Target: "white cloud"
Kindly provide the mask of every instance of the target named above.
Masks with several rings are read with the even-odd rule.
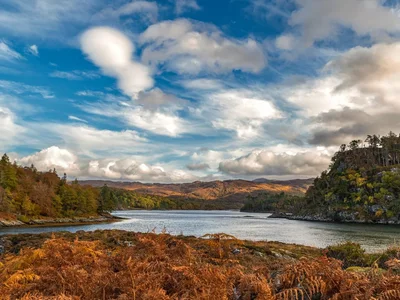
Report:
[[[29,45],[28,52],[31,54],[35,56],[38,56],[39,55],[39,51],[37,45],[34,45],[34,44],[30,46]]]
[[[81,153],[91,154],[93,152],[105,151],[122,152],[132,151],[137,147],[143,145],[147,140],[139,135],[136,131],[129,130],[119,131],[114,131],[103,129],[99,129],[84,125],[54,124],[42,124],[35,126],[42,132],[49,132],[62,140],[64,145]]]
[[[205,78],[201,78],[199,79],[185,80],[180,83],[187,89],[208,90],[214,90],[223,89],[224,85],[218,80]]]
[[[29,40],[39,37],[43,39],[50,39],[69,42],[69,37],[76,35],[79,26],[86,24],[90,21],[93,14],[100,6],[104,4],[104,1],[100,0],[93,1],[89,0],[85,1],[79,0],[33,0],[29,1],[23,0],[3,0],[0,12],[0,32],[9,35],[13,35],[19,38],[25,38]]]
[[[173,106],[180,107],[184,102],[183,100],[178,98],[173,95],[169,94],[165,94],[164,92],[157,88],[155,88],[147,92],[140,92],[135,102],[141,105],[145,108],[152,110],[153,110],[162,106]]]
[[[198,4],[196,0],[175,0],[175,13],[178,15],[180,15],[186,12],[186,11],[195,10],[200,10],[201,8]]]
[[[234,70],[257,73],[265,67],[266,61],[261,46],[254,39],[240,40],[230,39],[223,36],[222,32],[212,26],[201,23],[193,23],[185,19],[178,19],[173,21],[166,21],[155,24],[149,27],[140,37],[141,42],[146,45],[142,55],[142,60],[146,63],[150,63],[155,66],[161,66],[169,70],[182,74],[197,74],[201,72],[214,72],[219,73]]]
[[[182,170],[176,169],[166,169],[159,165],[153,165],[141,162],[131,157],[119,159],[108,158],[96,159],[84,159],[80,158],[75,154],[72,151],[54,146],[52,146],[30,155],[16,160],[20,164],[29,166],[33,163],[39,171],[46,171],[55,168],[59,174],[64,172],[71,177],[88,178],[95,178],[119,180],[129,180],[149,182],[187,182],[196,180],[196,177]]]
[[[276,40],[276,45],[279,49],[286,50],[292,50],[294,46],[295,38],[291,35],[280,35]]]
[[[207,163],[191,163],[186,166],[188,170],[195,171],[203,171],[211,168],[210,167]]]
[[[89,113],[99,115],[115,118],[123,122],[127,125],[146,130],[158,135],[163,135],[173,137],[177,137],[193,130],[190,122],[185,120],[179,116],[178,112],[181,108],[182,100],[170,95],[167,95],[157,89],[146,93],[139,93],[138,98],[134,101],[114,103],[114,102],[87,103],[78,106],[83,110]],[[148,99],[146,98],[154,96],[154,98]]]
[[[68,116],[68,119],[74,121],[82,122],[84,123],[88,123],[87,121],[78,117],[74,116],[70,116],[72,115]]]
[[[310,136],[307,142],[317,145],[337,145],[350,142],[353,138],[362,139],[368,134],[384,134],[391,130],[398,132],[400,124],[395,114],[400,108],[398,96],[400,92],[400,60],[398,54],[400,50],[400,43],[392,43],[388,44],[377,44],[371,47],[356,47],[329,61],[318,78],[307,78],[297,82],[293,82],[275,86],[274,88],[279,96],[287,101],[297,109],[296,114],[303,122],[302,131],[307,131]]]
[[[263,130],[262,126],[266,123],[272,120],[277,119],[282,117],[282,113],[278,110],[270,100],[263,95],[253,91],[243,89],[239,90],[231,89],[206,95],[204,100],[194,112],[197,115],[207,120],[209,120],[214,128],[234,131],[239,138],[253,138],[259,135]]]
[[[148,89],[152,87],[154,82],[152,78],[148,67],[136,61],[132,56],[135,50],[133,43],[121,32],[112,28],[106,27],[95,27],[84,32],[80,39],[82,51],[87,54],[89,59],[95,64],[100,67],[105,75],[116,77],[118,80],[118,86],[125,94],[135,98],[139,92]]]
[[[1,130],[0,139],[0,148],[2,148],[8,145],[12,144],[19,135],[24,132],[24,128],[17,124],[16,123],[16,118],[13,112],[12,113],[9,109],[0,106],[0,126]]]
[[[266,150],[255,150],[246,155],[232,160],[227,160],[220,163],[219,170],[224,173],[232,175],[246,175],[269,176],[292,175],[315,176],[328,167],[331,156],[321,151],[306,151],[293,154],[283,153],[277,153]]]
[[[335,36],[340,30],[342,26],[352,29],[355,33],[361,36],[368,35],[375,39],[385,39],[389,33],[396,33],[400,28],[400,18],[392,8],[384,5],[384,1],[378,0],[366,0],[362,1],[358,0],[295,0],[298,5],[298,9],[294,11],[289,19],[289,25],[300,28],[301,36],[298,40],[297,45],[300,43],[307,47],[312,46],[314,42]]]
[[[51,91],[44,87],[40,86],[35,86],[24,84],[19,82],[3,80],[0,80],[0,90],[4,90],[4,91],[16,94],[40,94],[43,98],[48,99],[54,98],[54,94]]]
[[[18,163],[24,165],[29,166],[33,163],[37,169],[41,171],[47,171],[54,168],[60,173],[67,172],[71,175],[79,174],[80,170],[77,156],[68,150],[64,149],[60,149],[59,147],[53,146],[33,154],[29,156],[24,157],[16,160]]]
[[[108,21],[113,18],[118,18],[128,16],[137,15],[141,17],[145,21],[152,22],[156,22],[158,15],[158,6],[156,2],[142,1],[131,1],[117,8],[111,8],[109,7],[102,10],[94,15],[93,19],[97,21]]]
[[[17,52],[9,47],[4,41],[0,41],[0,60],[12,61],[13,60],[22,59],[22,56]]]
[[[136,181],[153,182],[189,182],[197,179],[198,178],[182,170],[165,170],[162,166],[156,165],[151,165],[139,162],[134,159],[127,158],[125,159],[110,159],[94,160],[89,162],[88,175],[92,177],[109,178],[122,180],[125,179]]]
[[[63,71],[55,71],[49,74],[50,77],[60,78],[70,80],[76,80],[91,79],[95,79],[100,77],[100,76],[97,72],[91,71],[84,71],[74,70],[69,72]]]

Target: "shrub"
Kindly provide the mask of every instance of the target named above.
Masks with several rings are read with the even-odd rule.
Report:
[[[359,244],[351,242],[346,242],[341,244],[333,246],[329,246],[327,249],[327,256],[343,261],[343,268],[347,269],[346,268],[354,266],[364,267],[367,266],[367,258],[364,250]]]

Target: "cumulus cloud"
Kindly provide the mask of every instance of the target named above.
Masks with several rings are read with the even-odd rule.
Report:
[[[234,70],[239,70],[256,73],[260,72],[266,65],[266,61],[261,46],[254,39],[240,40],[230,39],[223,36],[222,32],[212,26],[201,23],[194,23],[184,19],[179,19],[171,21],[164,21],[153,25],[140,35],[140,41],[146,46],[142,54],[142,60],[155,66],[161,66],[166,69],[181,74],[197,74],[203,72],[214,72],[219,73]]]
[[[9,47],[4,41],[0,41],[0,62],[1,60],[6,61],[10,61],[15,60],[22,59],[22,56],[17,52]]]
[[[318,78],[307,78],[300,81],[277,87],[279,96],[287,101],[293,106],[298,117],[303,120],[304,130],[310,131],[309,144],[331,146],[349,142],[353,139],[361,139],[370,134],[384,134],[391,130],[398,131],[400,126],[396,113],[400,108],[400,104],[398,100],[400,77],[400,60],[398,54],[400,50],[400,43],[392,43],[388,44],[379,44],[369,47],[356,47],[345,52],[328,62]]]
[[[185,102],[181,99],[180,99],[173,95],[164,93],[163,91],[157,88],[155,88],[147,92],[139,92],[138,97],[135,102],[141,105],[145,108],[153,110],[162,106],[180,106]]]
[[[94,64],[101,68],[104,74],[118,78],[118,86],[125,94],[132,97],[136,97],[139,92],[151,88],[154,82],[148,67],[136,61],[133,57],[135,49],[133,44],[126,35],[115,29],[108,27],[95,27],[84,32],[81,36],[80,40],[82,50]]]
[[[40,151],[31,155],[18,159],[17,158],[17,162],[23,165],[30,166],[28,165],[34,164],[37,169],[43,171],[47,171],[55,168],[59,172],[67,172],[71,175],[79,174],[80,169],[78,163],[78,157],[67,149],[63,149],[53,146],[46,149]]]
[[[276,40],[276,45],[279,49],[286,50],[292,50],[295,44],[295,40],[294,36],[290,35],[280,35]]]
[[[276,119],[281,118],[282,114],[269,99],[266,99],[261,95],[254,91],[246,90],[236,90],[233,89],[209,94],[205,98],[201,106],[194,111],[194,113],[209,120],[214,128],[234,131],[239,138],[254,138],[262,132],[262,126],[269,121]]]
[[[7,108],[3,107],[0,106],[0,125],[1,131],[0,138],[0,142],[4,148],[7,145],[12,144],[16,137],[24,131],[24,130],[20,125],[16,124],[16,118],[14,114]]]
[[[158,165],[153,165],[137,161],[136,159],[132,158],[115,159],[111,158],[93,159],[88,159],[80,158],[69,150],[53,146],[31,155],[17,159],[18,163],[28,166],[34,164],[39,171],[46,171],[55,168],[60,173],[66,173],[70,176],[82,178],[97,178],[117,180],[128,180],[150,182],[186,182],[196,180],[196,177],[182,170],[174,169],[168,170]]]
[[[28,52],[33,55],[36,56],[40,55],[39,54],[38,46],[33,44],[34,45],[29,46],[28,48]]]
[[[400,127],[400,122],[397,112],[390,112],[369,114],[362,110],[356,109],[351,109],[347,107],[339,110],[333,110],[319,115],[312,120],[316,125],[311,137],[308,142],[311,144],[328,146],[339,145],[344,143],[348,143],[352,140],[365,138],[369,134],[375,134],[382,135],[386,134],[390,131],[397,131]]]
[[[91,71],[84,71],[74,70],[69,72],[63,71],[55,71],[49,74],[50,77],[60,78],[70,80],[77,80],[92,79],[99,78],[100,76],[97,72]]]
[[[92,177],[109,178],[114,179],[139,181],[150,182],[184,182],[193,181],[198,178],[181,170],[166,170],[161,166],[142,163],[130,158],[125,159],[119,159],[115,160],[111,159],[93,160],[89,162],[87,174]]]
[[[196,0],[175,0],[175,12],[178,16],[179,15],[187,11],[194,10],[200,10],[201,8],[198,4]]]
[[[351,100],[356,106],[368,107],[371,109],[380,111],[383,109],[390,112],[392,108],[400,109],[400,103],[398,100],[400,77],[400,58],[398,54],[400,51],[400,43],[393,43],[391,44],[376,44],[370,48],[356,47],[329,63],[326,68],[331,71],[339,78],[340,82],[335,88],[336,93],[345,92],[352,89],[356,89],[362,96]]]
[[[378,40],[386,38],[388,34],[397,32],[400,28],[399,17],[391,7],[384,5],[384,1],[378,0],[367,0],[363,1],[357,0],[296,0],[298,7],[291,15],[288,22],[291,26],[300,28],[301,36],[298,41],[307,47],[312,46],[315,42],[326,38],[330,38],[338,33],[342,26],[352,29],[357,34],[361,36],[368,35]]]
[[[330,162],[330,156],[322,152],[314,151],[299,152],[295,154],[281,153],[276,153],[266,150],[256,150],[244,156],[231,160],[227,160],[220,163],[219,170],[224,173],[231,175],[249,175],[266,176],[279,175],[302,175],[313,176],[317,175],[322,171],[327,168]]]

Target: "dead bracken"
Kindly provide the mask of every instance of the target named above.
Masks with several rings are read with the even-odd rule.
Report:
[[[216,299],[346,299],[399,299],[400,278],[397,274],[400,266],[400,260],[393,257],[386,257],[386,261],[382,267],[375,261],[368,267],[344,269],[342,261],[327,256],[328,252],[316,248],[272,242],[257,242],[243,241],[224,234],[210,234],[203,238],[172,236],[167,234],[139,233],[109,230],[105,231],[28,235],[11,235],[2,237],[1,242],[6,250],[0,261],[0,299]],[[335,253],[342,251],[339,247]]]

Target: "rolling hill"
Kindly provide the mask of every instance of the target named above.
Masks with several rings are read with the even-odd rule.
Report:
[[[304,194],[309,186],[311,185],[314,179],[299,179],[284,181],[279,181],[264,179],[256,179],[255,181],[237,180],[218,181],[204,182],[198,181],[190,183],[174,184],[169,184],[130,182],[107,181],[99,180],[92,180],[80,181],[80,184],[98,187],[105,185],[114,188],[118,188],[133,191],[142,194],[154,195],[172,198],[187,199],[195,199],[202,200],[219,201],[231,204],[242,204],[246,201],[246,196],[250,194],[255,195],[265,192],[284,192],[290,194]]]

